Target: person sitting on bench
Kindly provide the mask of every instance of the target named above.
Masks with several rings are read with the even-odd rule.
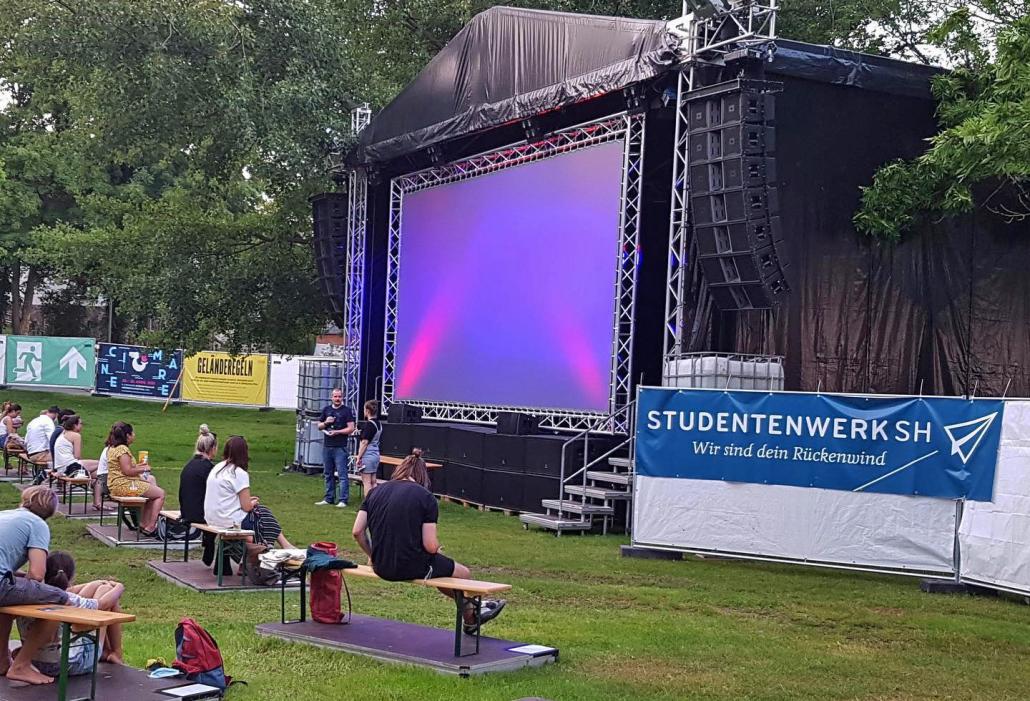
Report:
[[[214,466],[213,459],[217,453],[218,443],[216,434],[211,432],[207,424],[200,424],[194,455],[181,472],[179,486],[180,519],[187,524],[206,524],[204,513],[207,479]],[[202,541],[204,546],[202,561],[207,565],[212,564],[214,556],[214,535],[204,531]]]
[[[69,593],[69,605],[85,609],[108,611],[120,611],[119,602],[124,592],[124,584],[106,580],[93,581],[80,585],[73,585],[76,568],[75,560],[69,553],[55,552],[49,555],[46,562],[45,583]],[[33,665],[44,675],[55,677],[60,674],[61,646],[57,623],[27,618],[18,618],[17,624],[20,635],[24,639],[34,633],[36,628],[45,628],[49,633],[48,641],[33,656]],[[71,645],[68,658],[69,676],[85,675],[91,673],[97,651],[90,639],[79,639]],[[122,636],[121,626],[116,624],[100,630],[101,650],[100,661],[123,665]]]
[[[0,512],[0,607],[31,604],[67,604],[69,597],[65,591],[45,584],[46,561],[50,542],[50,531],[45,521],[56,512],[58,501],[57,493],[45,486],[30,486],[22,492],[20,508]],[[35,654],[50,638],[54,628],[35,630],[22,638],[22,645],[17,655],[12,659],[8,651],[13,618],[0,614],[0,672],[10,680],[34,684],[50,684],[54,678],[43,674],[31,664]],[[28,572],[18,572],[28,562]]]
[[[206,482],[204,508],[204,520],[209,525],[221,528],[238,528],[255,532],[254,543],[247,545],[248,567],[254,583],[265,584],[259,578],[258,555],[275,545],[288,550],[294,547],[285,536],[277,519],[268,508],[260,504],[259,498],[251,496],[249,472],[249,453],[246,441],[242,436],[232,436],[226,442],[223,453],[223,460],[211,469]]]
[[[369,564],[378,577],[390,581],[401,581],[442,577],[471,578],[470,569],[442,554],[437,535],[438,503],[428,488],[430,482],[426,466],[417,449],[394,470],[392,480],[381,483],[367,494],[354,522],[352,535],[369,559]],[[498,617],[506,602],[502,599],[483,601],[480,622],[484,623]],[[466,634],[475,634],[475,610],[472,602],[468,602],[463,613]],[[453,599],[451,591],[440,589],[441,593]],[[368,530],[373,538],[369,545]]]
[[[55,429],[55,421],[60,410],[55,404],[29,422],[26,427],[25,438],[27,457],[31,460],[44,456],[49,460],[50,437]]]
[[[141,536],[152,538],[157,536],[157,523],[165,498],[165,491],[158,487],[147,465],[137,466],[129,447],[135,440],[133,428],[130,424],[123,422],[114,422],[106,443],[108,447],[108,487],[112,497],[145,497],[147,501],[143,508],[139,532]]]
[[[21,424],[16,422],[20,417],[22,408],[19,404],[7,401],[3,405],[0,415],[0,448],[4,448],[10,453],[16,452],[24,450],[24,444],[21,438],[18,434],[18,428]]]

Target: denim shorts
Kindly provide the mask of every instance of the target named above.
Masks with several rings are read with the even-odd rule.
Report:
[[[89,674],[92,672],[94,656],[96,655],[96,646],[93,641],[83,638],[74,643],[71,650],[72,655],[69,660],[69,676],[76,676]],[[48,676],[57,677],[60,673],[60,663],[55,663],[34,661],[34,664],[41,673]]]

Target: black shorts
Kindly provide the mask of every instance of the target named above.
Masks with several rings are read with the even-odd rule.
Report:
[[[456,562],[444,555],[437,553],[433,555],[428,555],[425,562],[412,561],[406,564],[395,572],[384,572],[377,568],[375,570],[376,574],[381,578],[388,581],[402,581],[419,580],[428,578],[449,577],[453,575]]]
[[[77,462],[73,462],[64,467],[63,471],[65,475],[70,476],[80,471],[86,471],[81,464]]]

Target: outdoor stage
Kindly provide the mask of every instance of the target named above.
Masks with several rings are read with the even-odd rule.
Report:
[[[313,622],[280,624],[276,623],[260,624],[255,630],[260,635],[352,653],[381,661],[410,664],[431,669],[438,672],[465,677],[486,673],[511,671],[527,667],[536,667],[557,662],[559,653],[557,649],[543,646],[529,653],[516,652],[512,649],[522,647],[527,644],[482,636],[479,654],[457,658],[453,656],[454,631],[354,614],[350,623],[332,626]],[[464,641],[466,654],[474,648],[474,638],[465,635]]]

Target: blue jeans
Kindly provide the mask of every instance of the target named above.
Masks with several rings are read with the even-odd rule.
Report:
[[[332,505],[337,502],[337,488],[339,484],[340,501],[346,503],[349,496],[348,463],[349,454],[346,447],[324,446],[323,453],[323,473],[325,484],[325,493],[324,500]]]

